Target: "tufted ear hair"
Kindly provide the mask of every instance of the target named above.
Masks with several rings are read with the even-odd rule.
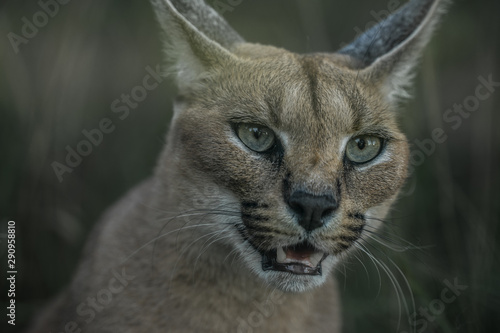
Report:
[[[358,38],[337,53],[351,56],[351,63],[353,68],[360,70],[360,74],[379,85],[388,98],[390,102],[394,102],[399,97],[408,97],[407,88],[412,84],[413,70],[425,46],[428,42],[440,18],[450,1],[444,0],[410,0],[407,4],[378,24],[367,31]]]
[[[208,74],[213,67],[222,66],[235,57],[230,51],[236,44],[245,42],[214,9],[205,4],[204,0],[151,0],[158,20],[165,36],[165,51],[171,66],[171,70],[176,74],[178,87],[182,90],[190,87]]]

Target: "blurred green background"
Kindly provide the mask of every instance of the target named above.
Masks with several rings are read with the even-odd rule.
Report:
[[[17,323],[15,331],[20,331],[46,302],[68,284],[89,231],[102,212],[128,189],[152,173],[156,158],[164,143],[164,134],[168,126],[175,87],[167,80],[154,90],[121,122],[111,111],[111,102],[141,83],[148,67],[163,63],[158,28],[148,1],[102,0],[74,0],[61,7],[55,16],[15,52],[7,36],[11,32],[21,35],[24,16],[30,20],[41,9],[36,1],[4,1],[0,5],[0,207],[1,308],[6,304],[6,222],[11,219],[17,222]],[[431,318],[416,327],[423,332],[496,332],[500,324],[500,262],[498,254],[500,186],[499,168],[500,132],[500,87],[454,129],[442,120],[446,110],[474,95],[480,76],[500,82],[500,0],[456,0],[427,51],[415,82],[414,98],[401,108],[401,123],[411,143],[430,138],[435,128],[443,128],[448,139],[421,161],[412,174],[380,237],[392,250],[375,242],[369,249],[390,268],[401,287],[399,293],[382,270],[379,275],[371,260],[361,254],[347,259],[337,272],[343,295],[344,332],[409,332],[408,316],[414,311],[409,290],[401,274],[405,275],[413,294],[416,310],[430,307]],[[243,0],[238,6],[225,8],[223,15],[248,41],[274,45],[298,52],[334,51],[350,41],[395,0],[331,0]],[[59,182],[51,166],[52,161],[64,162],[67,144],[74,148],[84,137],[81,131],[96,128],[104,117],[113,119],[116,126],[81,164]],[[468,287],[442,310],[436,302],[445,286],[445,279]],[[398,293],[410,306],[399,313]],[[239,2],[219,0],[225,4]]]

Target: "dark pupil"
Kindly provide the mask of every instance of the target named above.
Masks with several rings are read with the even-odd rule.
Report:
[[[263,133],[260,129],[256,128],[252,128],[251,130],[253,133],[255,139],[258,140],[259,140]]]
[[[360,150],[363,150],[365,148],[366,144],[364,140],[362,139],[358,139],[357,141],[357,145]]]

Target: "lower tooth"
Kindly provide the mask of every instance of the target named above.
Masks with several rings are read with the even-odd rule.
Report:
[[[279,247],[277,250],[277,262],[280,263],[284,263],[286,259],[286,255],[285,252],[282,247]]]

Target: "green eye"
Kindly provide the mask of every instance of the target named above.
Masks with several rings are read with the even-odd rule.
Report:
[[[346,155],[349,160],[355,163],[365,163],[370,161],[374,159],[380,153],[382,146],[382,139],[374,136],[363,135],[351,139],[347,144],[346,151]]]
[[[250,149],[257,152],[264,152],[270,149],[274,146],[275,140],[275,136],[274,132],[270,129],[261,125],[241,123],[242,124],[238,124],[236,128],[237,134],[241,141]]]

